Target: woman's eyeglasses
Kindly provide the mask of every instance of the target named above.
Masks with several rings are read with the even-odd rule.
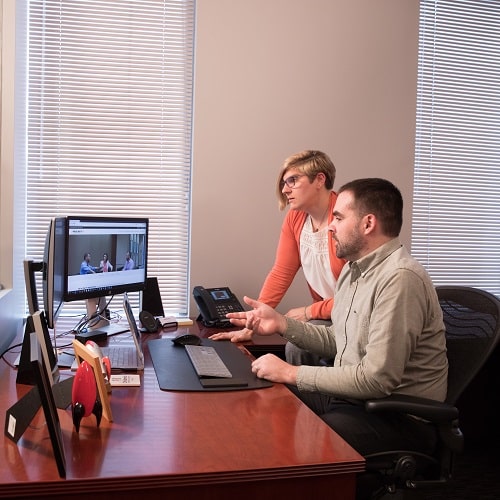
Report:
[[[307,174],[301,174],[299,175],[294,175],[289,177],[285,179],[280,182],[280,189],[282,190],[286,184],[289,188],[294,188],[296,183],[297,179],[306,175]]]

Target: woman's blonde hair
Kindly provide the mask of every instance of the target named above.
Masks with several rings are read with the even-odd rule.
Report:
[[[290,156],[286,159],[278,176],[276,190],[279,202],[279,209],[282,210],[288,205],[287,197],[282,193],[284,175],[290,170],[294,169],[308,177],[311,183],[319,173],[325,174],[325,188],[332,191],[336,173],[335,167],[328,155],[320,151],[312,150],[306,150]]]

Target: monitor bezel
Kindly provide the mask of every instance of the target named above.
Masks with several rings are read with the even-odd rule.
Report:
[[[66,478],[66,466],[65,453],[60,422],[47,369],[39,340],[35,332],[30,335],[30,358],[32,367],[34,372],[41,403],[44,413],[55,458],[58,471],[61,478]]]
[[[45,318],[49,329],[54,329],[57,318],[62,308],[64,301],[66,246],[66,217],[55,217],[50,220],[45,242],[42,284],[43,288],[43,305],[45,313]]]
[[[36,277],[35,273],[39,272],[44,270],[44,261],[36,262],[32,260],[26,259],[23,261],[25,284],[29,314],[32,315],[39,310],[39,305],[38,294],[36,286]]]

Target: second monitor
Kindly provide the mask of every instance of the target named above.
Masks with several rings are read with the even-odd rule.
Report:
[[[144,290],[146,285],[149,219],[143,218],[75,216],[53,218],[50,222],[45,243],[44,260],[36,263],[25,259],[25,275],[30,314],[39,309],[35,280],[35,271],[43,271],[43,305],[48,325],[52,329],[63,303],[81,300],[92,300],[94,306],[103,297],[124,293]]]
[[[101,217],[82,216],[68,216],[66,220],[66,256],[64,301],[87,300],[87,312],[89,317],[96,315],[101,316],[101,321],[92,323],[92,327],[101,329],[107,322],[104,297],[124,293],[144,290],[146,285],[147,267],[148,229],[149,222],[147,218]]]

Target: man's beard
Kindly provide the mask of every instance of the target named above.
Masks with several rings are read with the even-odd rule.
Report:
[[[351,261],[357,260],[357,259],[360,254],[364,244],[363,240],[361,236],[357,231],[353,231],[347,241],[341,243],[336,239],[337,244],[336,247],[336,257],[341,258]]]

